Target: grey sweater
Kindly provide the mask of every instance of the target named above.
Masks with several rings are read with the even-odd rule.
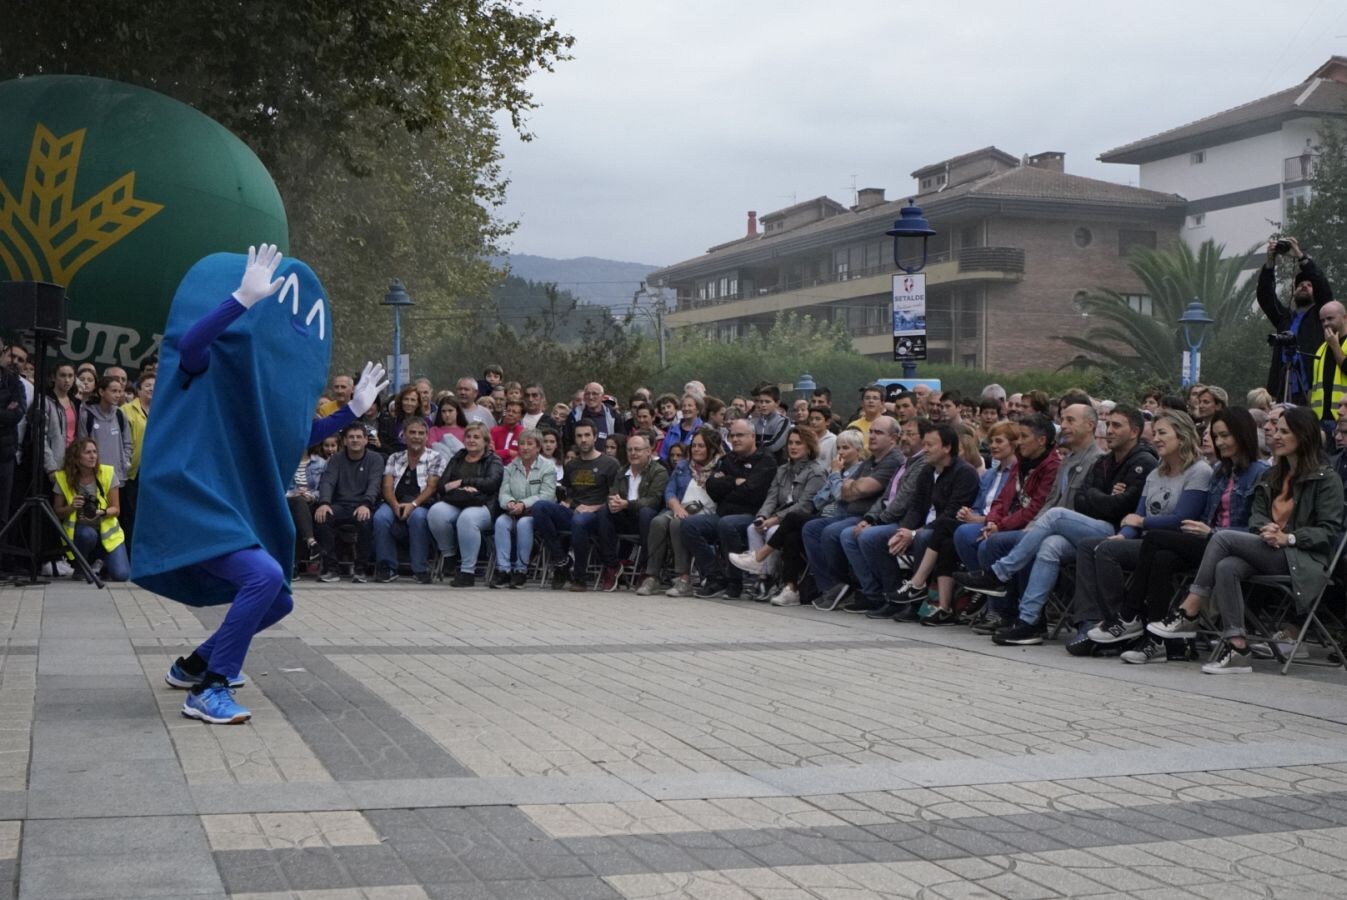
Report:
[[[335,507],[354,508],[363,505],[374,511],[379,502],[385,460],[377,453],[367,449],[360,460],[352,460],[344,450],[331,457],[324,472],[319,489],[319,503]]]

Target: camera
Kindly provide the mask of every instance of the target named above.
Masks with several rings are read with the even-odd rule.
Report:
[[[1283,255],[1289,252],[1291,248],[1290,242],[1284,239],[1276,240],[1274,247],[1275,254],[1279,255]]]
[[[1271,335],[1267,335],[1266,339],[1269,346],[1274,348],[1289,349],[1297,347],[1297,337],[1295,333],[1291,331],[1283,331]]]

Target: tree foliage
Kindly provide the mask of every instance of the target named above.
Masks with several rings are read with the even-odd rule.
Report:
[[[1176,380],[1186,346],[1179,319],[1192,299],[1201,300],[1209,317],[1214,320],[1207,330],[1207,347],[1220,342],[1225,334],[1249,318],[1255,281],[1241,278],[1243,255],[1223,260],[1224,246],[1208,240],[1194,250],[1182,241],[1160,250],[1140,249],[1129,258],[1128,265],[1152,301],[1151,315],[1132,309],[1123,293],[1103,288],[1085,297],[1081,309],[1091,320],[1083,336],[1057,336],[1058,340],[1084,352],[1092,364],[1130,372],[1139,380],[1166,382]]]
[[[1292,205],[1284,225],[1286,234],[1294,235],[1305,250],[1312,255],[1337,293],[1342,293],[1347,282],[1347,126],[1326,120],[1318,135],[1318,145],[1312,149],[1317,156],[1310,182],[1310,200],[1306,203]]]
[[[514,0],[385,0],[379,3],[340,3],[329,0],[236,0],[230,3],[181,3],[168,0],[45,0],[41,3],[11,4],[0,37],[0,78],[42,74],[79,74],[106,77],[158,90],[203,111],[247,142],[275,178],[291,218],[291,251],[313,265],[333,297],[338,339],[333,362],[349,368],[389,333],[388,314],[376,308],[390,277],[402,277],[421,310],[448,324],[454,297],[485,295],[498,276],[485,261],[511,226],[496,216],[507,183],[500,170],[496,113],[504,113],[520,133],[534,100],[524,86],[527,76],[566,58],[573,39],[557,31],[553,20],[524,12]]]

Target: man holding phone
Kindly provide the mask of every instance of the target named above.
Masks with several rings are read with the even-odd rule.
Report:
[[[1317,264],[1302,250],[1293,236],[1268,241],[1266,260],[1259,273],[1256,295],[1258,303],[1277,333],[1268,337],[1273,351],[1266,389],[1278,400],[1304,406],[1307,402],[1314,383],[1309,364],[1324,341],[1320,315],[1323,305],[1333,300],[1332,290]],[[1281,255],[1289,256],[1296,263],[1290,307],[1281,304],[1276,291],[1276,258]]]

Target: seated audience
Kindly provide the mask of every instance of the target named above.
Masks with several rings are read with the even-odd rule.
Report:
[[[336,551],[336,529],[345,526],[355,530],[355,556],[352,581],[364,584],[372,560],[372,516],[379,502],[384,464],[382,456],[369,448],[368,432],[360,420],[348,423],[342,430],[342,450],[329,458],[319,488],[318,505],[314,511],[315,536],[319,544],[322,561],[319,581],[334,582],[340,579]]]
[[[496,568],[488,587],[517,589],[524,587],[533,547],[533,506],[540,501],[555,502],[557,486],[557,468],[553,462],[541,456],[544,440],[543,434],[531,427],[520,432],[517,440],[518,454],[504,469],[497,500],[500,512],[495,521],[494,532]]]
[[[458,571],[450,583],[454,587],[473,587],[483,534],[493,525],[504,467],[490,445],[489,426],[474,420],[464,431],[464,447],[449,460],[441,476],[437,498],[426,517],[429,530],[443,558],[444,571],[455,567]]]
[[[428,568],[431,540],[428,518],[428,507],[434,501],[440,478],[446,466],[446,459],[436,450],[427,446],[428,428],[419,416],[405,419],[400,437],[407,448],[389,455],[382,479],[383,503],[374,514],[373,536],[376,558],[375,581],[382,583],[392,582],[398,578],[397,545],[406,542],[408,549],[408,560],[414,579],[420,584],[429,584],[432,579]]]

